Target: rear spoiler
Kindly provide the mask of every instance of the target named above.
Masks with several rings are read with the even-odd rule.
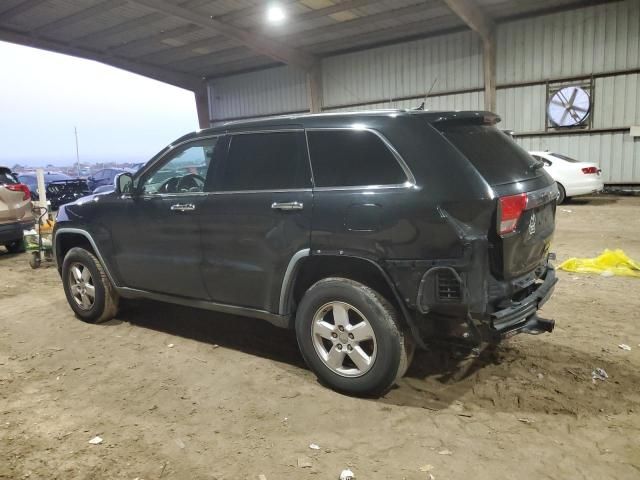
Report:
[[[461,111],[459,112],[445,112],[440,116],[432,121],[431,123],[438,124],[438,128],[444,124],[449,125],[463,124],[468,125],[495,125],[501,121],[501,119],[497,114],[486,111]]]

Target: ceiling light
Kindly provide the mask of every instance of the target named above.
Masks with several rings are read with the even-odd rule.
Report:
[[[267,21],[274,24],[283,22],[286,18],[286,14],[283,8],[279,5],[271,5],[267,10]]]

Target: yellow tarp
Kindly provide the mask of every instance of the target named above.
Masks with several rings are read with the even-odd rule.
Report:
[[[623,276],[640,277],[640,264],[627,256],[622,249],[612,250],[605,249],[602,254],[595,258],[571,258],[563,262],[558,268],[566,271],[580,273],[591,273],[600,274],[606,276]]]

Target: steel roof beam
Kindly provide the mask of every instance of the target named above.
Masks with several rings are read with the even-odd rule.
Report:
[[[312,69],[318,61],[316,57],[300,50],[288,46],[265,36],[250,32],[212,18],[208,18],[200,14],[162,0],[130,0],[133,2],[172,17],[181,19],[199,26],[209,31],[226,36],[241,43],[257,53],[270,57],[281,62],[297,66],[306,70]]]
[[[152,65],[133,61],[125,58],[107,55],[101,52],[75,47],[69,44],[37,37],[24,33],[0,27],[0,40],[73,56],[93,60],[157,80],[190,90],[195,91],[201,88],[202,81],[200,77],[157,67]]]
[[[484,41],[489,40],[493,37],[495,29],[495,24],[493,20],[479,8],[473,0],[444,0],[445,4],[473,30],[479,34]]]

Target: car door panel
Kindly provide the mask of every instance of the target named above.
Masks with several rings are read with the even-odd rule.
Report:
[[[280,292],[289,260],[299,251],[309,247],[311,223],[312,193],[309,189],[293,192],[262,192],[222,194],[210,194],[204,202],[202,218],[203,276],[210,297],[216,302],[263,310],[278,313]],[[283,210],[272,208],[272,204],[297,202],[303,208],[292,210]]]
[[[206,159],[208,167],[217,153],[216,147],[218,136],[190,142],[168,151],[165,159],[160,159],[137,180],[136,193],[129,198],[124,197],[121,210],[111,222],[113,253],[124,286],[137,289],[190,298],[209,300],[201,275],[202,250],[199,218],[206,195],[203,191],[206,178],[199,177],[197,182],[192,178],[186,183],[187,177],[195,177],[192,171],[200,165],[193,164]]]
[[[222,164],[218,183],[212,184],[212,191],[204,201],[201,222],[203,253],[202,275],[209,295],[216,302],[278,313],[281,288],[288,264],[295,253],[309,247],[313,196],[304,132],[300,130],[234,134],[230,136],[228,152]]]

